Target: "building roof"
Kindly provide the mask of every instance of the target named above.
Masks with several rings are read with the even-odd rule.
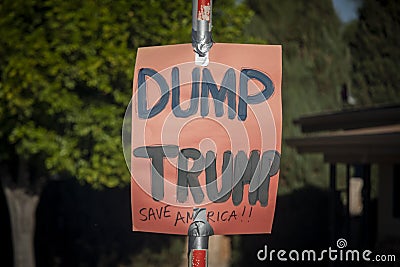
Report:
[[[287,144],[295,148],[300,153],[322,153],[326,162],[335,163],[400,163],[400,105],[393,106],[377,107],[369,108],[348,110],[331,113],[315,115],[300,118],[295,120],[294,123],[300,125],[303,133],[310,133],[306,136],[286,139]]]

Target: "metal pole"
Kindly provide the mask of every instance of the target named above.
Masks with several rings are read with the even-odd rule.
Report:
[[[208,53],[213,44],[211,32],[212,26],[212,0],[192,0],[193,5],[192,8],[192,45],[194,50],[196,54],[196,64],[205,66],[208,65]]]
[[[192,0],[192,44],[195,54],[195,64],[203,66],[207,66],[209,62],[208,53],[213,44],[211,32],[212,26],[212,0]],[[210,224],[208,223],[205,208],[193,208],[193,221],[189,227],[188,232],[188,267],[208,267],[208,244],[209,236],[213,236],[214,232]]]
[[[193,221],[189,227],[188,234],[188,267],[208,267],[208,244],[209,236],[213,235],[214,232],[211,226],[208,222],[206,216],[206,208],[194,208],[193,213]]]

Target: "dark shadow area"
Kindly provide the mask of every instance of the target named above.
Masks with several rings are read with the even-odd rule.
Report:
[[[185,240],[183,236],[131,232],[130,187],[99,190],[94,190],[88,185],[83,186],[75,180],[70,180],[50,182],[44,189],[37,212],[37,220],[35,242],[37,267],[72,266],[178,266],[182,259]],[[269,251],[273,249],[277,251],[281,249],[288,251],[295,249],[300,251],[313,249],[318,252],[329,247],[336,248],[336,244],[330,241],[329,191],[315,187],[305,187],[288,195],[278,196],[272,235],[244,235],[232,236],[232,266],[331,266],[329,262],[281,262],[275,257],[273,262],[257,260],[257,252],[267,245]],[[12,266],[11,232],[6,202],[2,192],[0,198],[1,217],[0,224],[0,241],[2,252],[2,266]],[[363,242],[357,242],[362,234],[360,218],[353,218],[351,224],[351,235],[347,235],[344,220],[344,207],[337,194],[337,236],[347,239],[350,248],[364,247]],[[377,244],[372,251],[388,253],[399,246],[398,239],[388,243]],[[376,236],[376,200],[371,203],[371,235]],[[338,264],[334,266],[366,266],[353,264],[343,265]]]
[[[183,237],[157,234],[135,233],[131,231],[130,194],[130,187],[112,189],[94,190],[88,185],[83,186],[74,180],[50,182],[43,192],[37,212],[37,220],[35,244],[36,249],[37,265],[42,267],[51,266],[131,266],[131,262],[135,261],[134,266],[148,266],[164,262],[166,266],[173,265],[181,259],[182,251],[180,244],[184,242]],[[140,254],[148,254],[152,255],[151,259],[142,258]]]
[[[330,247],[336,248],[336,240],[332,245],[330,239],[330,213],[329,208],[330,206],[329,191],[314,187],[305,187],[290,194],[278,197],[272,234],[266,235],[244,235],[233,237],[233,266],[332,266],[329,261],[315,262],[310,261],[300,262],[289,261],[283,262],[278,260],[276,253],[282,249],[288,253],[292,250],[315,250],[317,253]],[[341,203],[337,194],[336,205],[338,208],[336,213],[337,225],[337,238],[341,237],[346,239],[352,248],[358,248],[357,245],[352,244],[349,237],[346,232],[346,227],[344,221],[344,207]],[[272,263],[268,258],[264,261],[258,260],[257,255],[258,251],[264,249],[267,245],[267,252],[275,251]],[[347,266],[350,264],[341,265],[337,262],[335,266]],[[374,224],[372,231],[376,234],[376,228]],[[372,205],[371,210],[376,210],[376,205]],[[350,266],[364,266],[351,263]],[[353,223],[353,227],[357,227],[357,223]]]

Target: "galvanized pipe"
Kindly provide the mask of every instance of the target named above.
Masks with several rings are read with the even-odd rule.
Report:
[[[209,236],[214,234],[213,230],[211,226],[208,222],[206,216],[206,208],[195,208],[193,211],[193,221],[189,227],[188,234],[188,253],[189,267],[208,267],[208,246]]]
[[[192,0],[193,4],[192,11],[192,45],[196,53],[201,57],[205,57],[209,51],[213,44],[212,36],[211,32],[212,28],[212,0]]]

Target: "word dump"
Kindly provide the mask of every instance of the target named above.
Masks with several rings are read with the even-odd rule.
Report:
[[[155,116],[164,110],[168,103],[170,98],[170,93],[172,96],[171,106],[174,116],[181,118],[187,118],[197,113],[200,105],[200,113],[202,117],[206,117],[209,113],[209,94],[214,101],[215,113],[216,117],[222,117],[224,114],[223,102],[227,99],[228,109],[228,118],[233,119],[237,116],[238,120],[245,121],[247,117],[247,113],[248,105],[258,104],[266,101],[273,95],[275,88],[273,82],[266,74],[258,70],[252,69],[242,69],[240,73],[238,93],[236,90],[236,73],[232,67],[226,70],[219,89],[209,69],[204,67],[202,70],[202,77],[200,80],[200,69],[195,67],[192,71],[192,83],[190,105],[186,109],[182,109],[180,104],[180,72],[178,67],[173,67],[171,74],[171,81],[172,89],[171,91],[165,78],[159,73],[153,69],[149,68],[140,68],[138,75],[138,89],[137,93],[138,115],[139,119],[149,119]],[[147,82],[148,78],[153,79],[157,84],[162,95],[152,107],[148,108],[147,93]],[[263,87],[261,91],[253,95],[249,95],[249,81],[253,79],[261,83]]]
[[[215,203],[222,203],[227,201],[231,198],[234,205],[237,206],[241,204],[243,200],[244,190],[245,185],[249,184],[248,201],[250,205],[255,205],[258,200],[263,207],[268,205],[268,194],[271,177],[277,174],[279,170],[280,158],[280,154],[274,150],[269,150],[262,153],[256,150],[251,151],[249,158],[244,151],[240,151],[234,156],[231,151],[224,151],[223,156],[221,182],[222,186],[219,190],[217,185],[216,154],[212,151],[208,151],[204,157],[200,151],[194,148],[187,148],[179,150],[179,147],[175,145],[162,145],[158,146],[145,146],[134,149],[133,153],[135,157],[142,158],[148,158],[151,162],[151,193],[154,200],[159,201],[164,199],[164,159],[178,157],[177,176],[177,201],[183,203],[188,200],[189,188],[195,204],[202,204],[206,193],[209,200]],[[206,182],[206,192],[203,191],[198,178],[203,171],[205,172]],[[189,160],[193,161],[193,165],[189,170],[188,166]]]

